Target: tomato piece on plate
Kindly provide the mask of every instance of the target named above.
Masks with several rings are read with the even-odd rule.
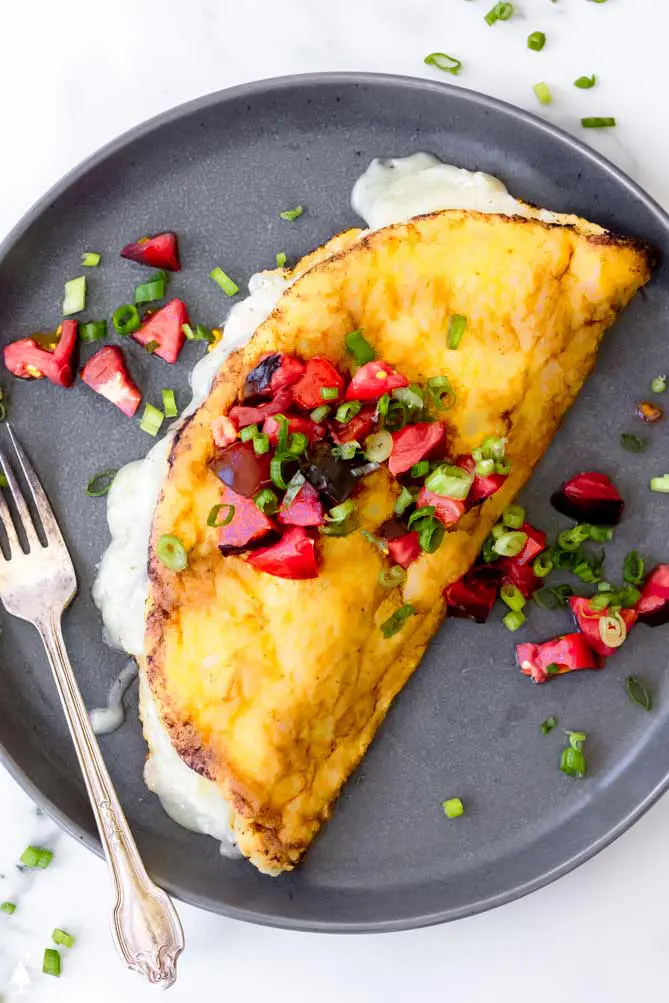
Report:
[[[449,615],[461,618],[471,619],[478,623],[486,622],[496,602],[500,581],[498,569],[490,567],[473,568],[460,579],[446,588],[443,593],[446,600]]]
[[[229,416],[238,429],[254,424],[262,424],[268,416],[286,412],[292,406],[292,397],[289,390],[282,390],[274,398],[266,403],[255,406],[245,405],[235,405],[230,409]]]
[[[658,626],[669,622],[669,564],[660,564],[650,572],[641,591],[641,596],[636,606],[640,621],[652,626]]]
[[[597,654],[607,657],[613,654],[621,645],[613,647],[606,644],[600,631],[600,623],[611,615],[605,610],[592,610],[587,597],[571,596],[567,601],[580,630],[587,639],[590,646]],[[637,621],[638,613],[636,609],[620,609],[620,614],[628,634]]]
[[[541,644],[523,643],[516,645],[516,655],[521,671],[532,678],[535,683],[545,683],[551,676],[584,669],[600,669],[602,665],[582,633],[578,632],[556,637]]]
[[[413,530],[400,536],[388,540],[388,550],[390,559],[396,564],[405,569],[409,567],[421,554],[421,550],[419,542],[419,534]]]
[[[331,422],[330,427],[332,437],[338,446],[354,440],[360,443],[364,442],[365,438],[370,434],[375,423],[375,406],[371,405],[362,408],[360,412],[347,423]]]
[[[105,346],[88,359],[81,372],[81,378],[89,387],[114,404],[130,418],[134,415],[141,400],[141,392],[133,382],[127,369],[122,351],[116,346]]]
[[[423,487],[418,496],[416,504],[418,508],[429,506],[434,506],[435,510],[435,515],[446,527],[451,526],[458,522],[467,509],[467,504],[465,501],[449,498],[438,494]]]
[[[475,469],[476,464],[472,456],[468,454],[459,456],[456,460],[455,464],[474,474],[474,479],[468,497],[469,502],[472,504],[483,501],[498,491],[503,485],[506,480],[507,475],[494,473],[484,476],[476,474]]]
[[[287,507],[282,507],[277,516],[278,522],[285,525],[292,525],[305,527],[322,525],[325,521],[323,507],[318,492],[309,482],[305,482],[293,500]]]
[[[525,522],[522,526],[520,531],[527,535],[527,541],[522,551],[517,555],[509,560],[519,565],[523,565],[531,563],[546,547],[546,534],[542,531],[535,528]]]
[[[340,400],[344,389],[344,380],[337,370],[327,359],[320,357],[314,357],[308,361],[303,375],[292,387],[293,398],[298,406],[306,410],[311,410],[324,405],[335,404]]]
[[[157,345],[153,354],[172,364],[176,362],[185,340],[185,336],[182,329],[184,324],[188,323],[188,313],[186,304],[176,297],[159,310],[149,316],[138,330],[132,333],[131,337],[144,346],[155,341]]]
[[[306,435],[309,443],[313,443],[322,439],[325,435],[325,427],[306,418],[287,415],[287,424],[288,435],[295,433],[300,433]],[[262,431],[268,435],[271,445],[276,446],[280,427],[279,421],[273,416],[270,416],[265,419]]]
[[[443,442],[445,435],[445,427],[442,422],[426,423],[419,422],[408,426],[392,434],[393,444],[388,463],[390,472],[395,476],[408,471],[413,465],[426,457]]]
[[[238,437],[238,432],[234,424],[228,416],[220,416],[211,422],[212,435],[215,443],[219,448],[224,448],[234,442]]]
[[[607,475],[596,471],[579,473],[565,483],[551,496],[551,503],[559,512],[579,522],[610,526],[617,525],[622,517],[624,502],[616,487]]]
[[[350,400],[370,401],[377,400],[385,393],[389,393],[394,389],[409,386],[409,380],[384,361],[378,360],[364,365],[354,375],[347,389],[345,399]]]
[[[178,248],[178,239],[176,233],[167,231],[151,237],[144,237],[125,246],[120,253],[121,257],[146,266],[165,269],[169,271],[181,271]]]
[[[541,585],[541,581],[535,574],[530,564],[519,564],[516,559],[508,558],[502,558],[496,564],[501,570],[503,584],[511,584],[518,588],[522,594],[526,599],[530,599],[535,591],[539,589]]]
[[[230,522],[218,527],[218,546],[222,553],[238,552],[266,536],[269,532],[277,530],[275,523],[261,511],[252,499],[240,495],[227,485],[223,483],[220,498],[221,504],[234,506],[234,513]],[[227,510],[221,510],[221,515],[224,519]]]
[[[33,338],[24,338],[11,343],[4,348],[4,363],[11,374],[24,379],[39,379],[45,377],[57,386],[70,387],[74,381],[72,362],[77,340],[77,322],[73,320],[64,320],[61,326],[61,331],[57,344],[53,350],[42,349]]]
[[[318,577],[318,568],[314,541],[302,527],[293,527],[285,532],[279,542],[273,545],[256,550],[248,555],[247,562],[256,569],[280,578],[296,580],[312,579]]]

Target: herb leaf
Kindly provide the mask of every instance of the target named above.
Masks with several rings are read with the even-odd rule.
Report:
[[[648,443],[638,436],[630,433],[621,433],[620,438],[620,442],[623,448],[632,453],[644,453],[648,448]]]
[[[543,721],[540,726],[542,734],[547,735],[556,727],[558,722],[556,716],[551,716]]]
[[[632,702],[648,712],[652,709],[652,697],[642,682],[636,676],[629,676],[625,681],[626,688],[628,695]]]

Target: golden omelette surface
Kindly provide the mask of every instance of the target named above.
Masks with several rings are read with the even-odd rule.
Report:
[[[354,233],[338,238],[344,250],[316,264],[290,288],[246,348],[227,358],[207,400],[178,433],[170,455],[170,469],[155,513],[149,562],[150,589],[146,637],[148,678],[162,718],[180,755],[190,766],[217,782],[232,807],[235,835],[244,854],[260,869],[273,874],[294,867],[328,815],[340,788],[366,750],[393,699],[411,675],[444,614],[442,590],[470,568],[488,532],[541,457],[592,366],[602,334],[650,275],[650,253],[638,244],[584,226],[559,226],[524,219],[447,210],[368,234],[351,245]],[[219,482],[207,466],[215,451],[209,424],[240,398],[246,373],[269,351],[326,356],[344,370],[351,368],[343,337],[360,327],[379,355],[417,383],[446,373],[458,400],[447,414],[454,454],[469,452],[488,435],[505,435],[512,472],[501,490],[465,515],[433,555],[424,554],[410,567],[406,584],[388,593],[377,582],[385,558],[360,534],[319,540],[321,568],[318,580],[286,581],[255,571],[240,556],[221,557],[206,517],[219,496]],[[362,525],[373,532],[391,514],[398,487],[384,468],[364,480],[356,495]],[[179,575],[169,572],[155,557],[155,541],[164,533],[177,535],[189,552],[189,567]],[[419,610],[393,638],[383,638],[378,626],[405,601]],[[468,317],[466,333],[456,351],[447,350],[448,317],[456,313]]]

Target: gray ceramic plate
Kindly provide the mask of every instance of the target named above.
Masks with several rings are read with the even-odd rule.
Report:
[[[245,862],[222,859],[214,842],[173,825],[141,782],[144,749],[134,699],[123,729],[102,740],[103,750],[144,857],[157,880],[183,899],[239,918],[311,930],[391,930],[460,917],[511,900],[563,874],[619,835],[661,794],[669,779],[669,686],[665,679],[667,632],[639,627],[604,672],[572,674],[536,688],[514,668],[512,637],[495,618],[486,626],[450,620],[435,639],[419,671],[402,694],[302,868],[276,881],[260,876]],[[278,249],[295,258],[357,220],[347,204],[352,183],[371,159],[428,150],[453,163],[498,174],[521,198],[561,211],[571,211],[669,250],[669,224],[659,207],[616,169],[576,141],[521,111],[465,90],[417,80],[361,75],[329,75],[257,83],[200,99],[135,129],[79,167],[40,202],[4,243],[0,255],[0,330],[5,340],[55,326],[65,278],[79,274],[79,255],[88,248],[103,252],[105,266],[90,275],[90,317],[106,316],[129,297],[139,270],[118,258],[119,247],[137,235],[171,228],[179,232],[185,270],[172,282],[198,320],[214,325],[227,305],[207,274],[217,263],[239,278],[272,264]],[[653,449],[639,457],[620,450],[619,432],[636,429],[632,405],[668,363],[665,332],[669,323],[669,275],[665,264],[606,339],[597,367],[525,493],[524,502],[537,523],[552,531],[560,522],[548,507],[549,492],[577,469],[607,468],[628,500],[626,518],[608,549],[608,574],[617,578],[623,554],[633,546],[656,559],[669,558],[669,501],[647,490],[650,474],[666,470],[666,432],[652,429]],[[90,592],[94,569],[108,540],[104,500],[88,499],[83,487],[93,473],[143,455],[150,441],[133,423],[80,384],[67,393],[48,385],[14,381],[10,387],[13,423],[40,473],[69,540],[79,575],[80,595],[65,619],[66,638],[88,706],[100,705],[125,659],[104,646]],[[93,849],[99,849],[86,796],[42,650],[30,627],[4,616],[0,641],[0,734],[4,761],[34,797],[65,827]],[[133,372],[151,400],[168,384],[186,401],[187,371],[203,349],[190,343],[173,369],[132,343],[126,346]],[[561,732],[544,737],[538,726],[550,714],[558,714],[561,726],[588,732],[589,778],[573,781],[558,771]],[[567,629],[567,615],[533,610],[522,638],[541,639]],[[634,670],[656,690],[656,709],[649,715],[629,702],[623,680]],[[444,819],[440,801],[453,794],[463,797],[467,815],[453,823]],[[296,225],[282,223],[277,212],[300,202],[309,209]]]

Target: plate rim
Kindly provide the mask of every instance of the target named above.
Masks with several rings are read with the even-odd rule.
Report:
[[[298,87],[366,85],[404,88],[439,94],[447,100],[453,97],[508,116],[556,139],[604,171],[642,203],[669,233],[669,213],[635,181],[607,158],[564,129],[511,103],[453,83],[408,75],[360,71],[329,71],[286,75],[256,79],[208,93],[178,104],[134,125],[84,158],[52,185],[20,218],[0,242],[0,270],[7,254],[55,199],[63,195],[69,187],[107,159],[132,143],[171,123],[220,104]],[[653,789],[621,819],[598,838],[560,864],[514,887],[455,909],[446,908],[410,918],[381,920],[334,922],[273,915],[208,900],[207,904],[183,888],[161,880],[161,885],[175,898],[190,905],[228,917],[259,925],[302,932],[331,933],[381,933],[423,928],[481,913],[518,899],[546,886],[592,858],[635,824],[669,788],[669,767]],[[0,761],[18,784],[63,830],[102,858],[103,854],[100,841],[67,816],[30,778],[4,746],[0,736]]]

